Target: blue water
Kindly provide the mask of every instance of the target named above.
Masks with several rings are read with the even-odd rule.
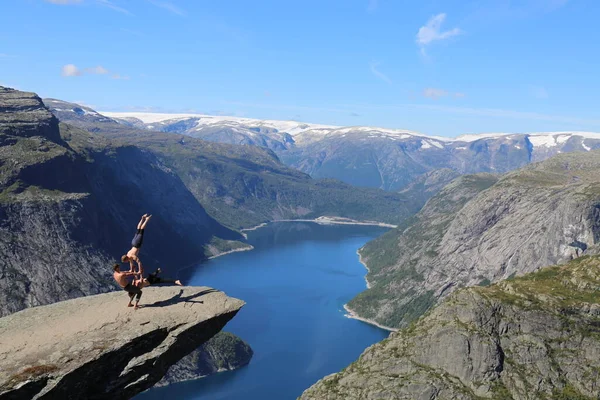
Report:
[[[325,375],[341,370],[357,358],[366,347],[387,337],[388,332],[356,320],[344,317],[343,305],[365,288],[365,268],[359,263],[356,250],[370,240],[385,232],[385,228],[360,226],[325,226],[312,223],[287,222],[272,224],[249,233],[248,242],[256,248],[251,251],[234,253],[211,260],[197,267],[190,275],[188,285],[204,285],[218,288],[231,296],[243,299],[247,304],[225,328],[248,342],[255,352],[251,363],[240,370],[222,373],[198,380],[149,390],[135,399],[229,399],[233,400],[296,399],[303,391]]]

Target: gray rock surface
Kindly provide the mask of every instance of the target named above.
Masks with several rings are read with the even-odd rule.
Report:
[[[152,386],[161,379],[170,366],[217,334],[243,305],[242,301],[228,297],[223,293],[207,287],[184,287],[156,288],[150,287],[143,290],[142,308],[136,310],[126,307],[128,296],[123,291],[75,299],[21,311],[0,319],[0,399],[126,399]]]
[[[35,93],[23,92],[0,86],[0,134],[25,137],[36,136],[41,136],[57,142],[61,141],[58,132],[58,121],[49,110],[45,108],[41,100]]]
[[[368,348],[359,359],[339,373],[326,377],[304,392],[300,400],[373,400],[377,399],[430,400],[453,400],[500,399],[529,400],[547,399],[568,400],[597,399],[600,395],[600,338],[598,329],[600,317],[600,258],[581,257],[564,267],[550,267],[535,273],[487,287],[470,288],[456,292],[410,327],[391,334],[389,338]]]
[[[425,207],[410,222],[365,245],[361,253],[370,270],[367,277],[372,287],[351,301],[348,306],[362,317],[372,319],[387,326],[402,327],[420,315],[439,300],[460,287],[486,284],[533,271],[545,266],[566,262],[583,254],[591,254],[598,249],[600,241],[600,152],[563,154],[508,174],[496,182],[479,176],[467,176],[457,179],[429,201]]]
[[[170,367],[164,377],[155,386],[159,387],[179,382],[197,379],[220,372],[238,369],[248,364],[253,356],[253,352],[249,345],[237,336],[227,332],[220,332],[214,337]]]

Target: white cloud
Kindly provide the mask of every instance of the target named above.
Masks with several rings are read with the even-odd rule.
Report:
[[[82,0],[45,0],[46,2],[54,4],[63,5],[77,4],[82,2]]]
[[[380,79],[389,84],[392,84],[392,80],[386,75],[383,72],[379,71],[378,66],[381,64],[377,62],[371,62],[370,65],[370,70],[373,75]]]
[[[174,14],[181,16],[186,16],[186,12],[172,3],[165,1],[152,0],[148,0],[150,3],[156,6],[164,9]]]
[[[62,76],[66,77],[81,76],[83,73],[73,64],[68,64],[63,66],[61,71]]]
[[[129,76],[125,76],[114,72],[112,72],[100,65],[93,67],[86,68],[80,69],[73,64],[67,64],[62,67],[62,76],[66,77],[70,77],[86,75],[104,75],[111,74],[111,78],[113,79],[130,80]]]
[[[442,89],[434,88],[425,88],[423,92],[423,96],[429,98],[436,99],[436,100],[440,98],[448,95],[448,92]]]
[[[444,40],[464,33],[460,28],[455,28],[445,31],[441,31],[441,26],[446,18],[446,13],[441,13],[430,18],[426,25],[422,26],[417,33],[417,44],[421,47],[421,51],[425,56],[425,46],[426,46],[436,41]]]
[[[462,98],[466,97],[466,94],[461,92],[456,92],[455,94],[454,92],[454,97],[457,98]]]
[[[100,75],[109,73],[109,71],[103,67],[99,65],[98,66],[89,68],[86,69],[85,72],[91,74],[100,74]]]

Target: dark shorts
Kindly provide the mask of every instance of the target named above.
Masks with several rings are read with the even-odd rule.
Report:
[[[134,237],[133,238],[131,243],[133,247],[137,248],[141,248],[143,243],[143,239],[144,231],[143,229],[138,229]]]
[[[124,292],[125,290],[129,295],[132,300],[134,297],[134,295],[137,299],[139,301],[142,295],[142,291],[140,288],[129,283],[123,288]]]

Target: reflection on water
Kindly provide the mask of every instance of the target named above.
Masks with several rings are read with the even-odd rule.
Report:
[[[247,304],[224,329],[248,341],[255,353],[250,365],[237,371],[227,372],[198,380],[147,391],[136,398],[143,399],[295,399],[307,388],[325,375],[338,371],[356,359],[365,348],[387,336],[387,331],[344,317],[343,305],[365,288],[364,268],[358,261],[356,250],[368,241],[384,233],[387,228],[347,225],[323,225],[301,222],[274,223],[248,233],[248,242],[255,247],[253,251],[234,253],[208,261],[194,270],[190,278],[190,285],[205,285],[221,289],[231,296],[245,300]]]

